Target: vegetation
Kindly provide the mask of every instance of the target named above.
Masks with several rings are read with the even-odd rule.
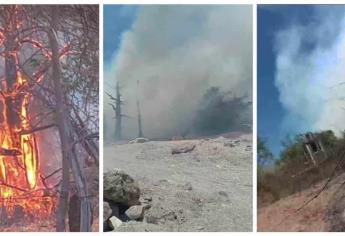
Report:
[[[199,135],[213,135],[233,131],[246,131],[251,128],[251,102],[247,102],[247,97],[233,97],[230,92],[222,92],[219,87],[210,87],[204,95],[201,101],[200,109],[198,111],[196,116],[194,128],[194,132]]]
[[[283,143],[284,147],[279,158],[275,161],[272,160],[272,155],[261,138],[258,139],[258,205],[259,207],[273,202],[289,195],[306,189],[318,182],[327,178],[332,174],[339,161],[344,156],[345,135],[342,137],[336,137],[332,131],[323,131],[315,134],[317,138],[322,144],[325,150],[326,155],[324,159],[320,160],[320,165],[316,168],[311,168],[312,166],[306,159],[303,148],[303,140],[301,135],[297,135],[291,139],[287,138]],[[342,166],[336,170],[340,173]]]

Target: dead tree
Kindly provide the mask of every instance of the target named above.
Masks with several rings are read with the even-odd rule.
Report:
[[[33,137],[28,141],[24,140],[29,147],[37,151],[35,137],[35,133],[48,129],[54,134],[59,134],[62,156],[62,168],[58,168],[47,175],[41,173],[36,177],[41,179],[44,189],[44,193],[57,192],[60,198],[57,209],[57,231],[66,231],[65,222],[69,200],[71,180],[75,186],[77,195],[80,200],[79,205],[79,231],[90,231],[92,214],[89,193],[86,185],[87,181],[80,158],[92,158],[98,167],[98,140],[98,57],[98,23],[98,7],[93,5],[29,6],[8,5],[0,7],[0,39],[5,73],[4,80],[0,78],[1,94],[0,110],[6,110],[0,114],[1,129],[0,133],[6,132],[7,137],[11,137],[11,145],[0,145],[0,155],[14,156],[6,159],[7,164],[18,161],[16,156],[23,156],[23,148],[16,148],[23,143],[18,142],[27,136]],[[4,186],[26,194],[28,189],[11,184],[15,181],[7,182],[2,167],[0,173],[0,188]],[[47,184],[48,179],[62,172],[61,181],[52,187]],[[29,119],[22,119],[26,112],[30,113]],[[23,101],[28,110],[23,109]],[[29,111],[29,105],[35,108]],[[20,162],[18,167],[24,169]],[[0,135],[0,143],[4,141]]]
[[[115,139],[117,140],[121,140],[122,138],[122,118],[127,116],[122,113],[122,107],[123,103],[122,96],[120,92],[120,88],[119,83],[117,80],[116,87],[116,97],[114,97],[111,95],[107,93],[107,94],[111,101],[109,104],[113,109],[115,113]]]

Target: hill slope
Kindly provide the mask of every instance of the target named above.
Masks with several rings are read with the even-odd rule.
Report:
[[[345,207],[344,188],[345,174],[343,174],[338,176],[330,182],[327,188],[314,200],[297,212],[296,211],[307,201],[314,197],[324,185],[326,181],[322,181],[308,189],[279,200],[268,206],[258,209],[257,223],[258,223],[257,231],[292,231],[296,232],[300,231],[315,232],[321,231],[325,232],[334,231],[344,231],[344,227],[345,223],[343,215]]]

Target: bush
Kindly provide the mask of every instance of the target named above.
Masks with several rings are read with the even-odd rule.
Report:
[[[217,87],[210,87],[204,95],[199,106],[200,108],[197,112],[194,124],[193,130],[195,134],[200,135],[213,135],[231,131],[248,131],[248,129],[251,129],[252,120],[251,111],[251,102],[248,102],[246,97],[232,97],[230,92],[223,92]]]
[[[329,177],[334,170],[340,158],[343,158],[344,154],[345,141],[344,137],[337,138],[332,131],[323,131],[314,135],[321,141],[325,150],[327,156],[324,160],[320,160],[320,164],[318,168],[311,168],[311,165],[306,165],[306,160],[304,156],[303,145],[303,140],[300,135],[297,136],[284,142],[284,150],[281,152],[280,157],[271,168],[258,165],[258,206],[261,207],[265,205],[297,192],[307,189],[316,183]],[[342,173],[342,168],[339,168],[336,174]]]

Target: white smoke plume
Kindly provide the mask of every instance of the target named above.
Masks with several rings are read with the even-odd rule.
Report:
[[[131,29],[123,34],[120,47],[114,58],[109,70],[105,71],[105,83],[113,85],[117,79],[120,83],[123,97],[125,101],[124,108],[124,113],[132,117],[124,120],[124,135],[128,137],[135,137],[137,133],[136,108],[137,80],[139,80],[139,93],[143,122],[144,135],[151,138],[170,137],[176,135],[180,135],[191,126],[196,110],[203,95],[211,86],[218,86],[225,91],[232,91],[235,96],[248,96],[248,100],[252,100],[252,9],[251,5],[231,6],[208,6],[139,6],[136,19]],[[105,123],[108,127],[107,131],[114,129],[114,112],[108,104],[108,96],[104,95]],[[110,91],[106,84],[106,90]]]
[[[295,24],[277,34],[275,47],[277,55],[276,66],[275,84],[279,91],[280,95],[280,101],[287,112],[283,125],[286,130],[293,128],[299,132],[304,132],[310,130],[317,131],[329,129],[334,131],[338,134],[345,129],[345,50],[345,11],[344,7],[337,6],[333,7],[320,6],[315,8],[311,23],[305,24]]]

